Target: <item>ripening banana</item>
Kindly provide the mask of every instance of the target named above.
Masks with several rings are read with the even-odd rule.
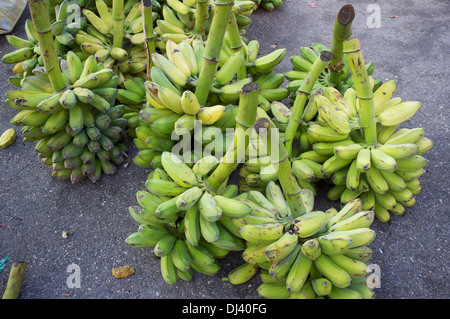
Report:
[[[226,281],[229,282],[234,285],[242,284],[248,281],[256,275],[260,269],[258,265],[256,264],[251,264],[246,262],[236,267],[229,272],[226,277],[222,277],[222,281]]]
[[[181,160],[181,159],[170,152],[163,152],[161,160],[162,160],[162,164],[165,170],[170,177],[180,186],[188,188],[194,186],[196,186],[198,182],[196,177],[191,168]]]
[[[13,122],[19,125],[30,125],[41,130],[45,135],[39,136],[34,133],[34,140],[40,140],[46,136],[47,150],[41,146],[40,154],[52,152],[53,155],[47,154],[56,160],[65,159],[64,171],[57,165],[49,161],[54,171],[53,176],[64,179],[69,179],[73,183],[78,183],[87,178],[94,182],[98,181],[102,173],[111,174],[116,173],[116,167],[125,161],[124,156],[126,149],[120,142],[127,124],[120,107],[114,107],[117,82],[112,81],[114,77],[114,71],[97,62],[92,55],[83,62],[75,52],[69,50],[65,59],[61,61],[63,76],[66,87],[56,94],[52,94],[48,77],[35,75],[26,81],[25,88],[34,87],[32,95],[23,90],[7,92],[7,98],[14,98],[15,103],[29,107],[31,112],[18,121],[18,117],[14,118]],[[31,135],[35,130],[31,128],[23,132],[31,141]],[[90,163],[83,163],[79,158],[83,152],[84,159],[91,158]],[[119,112],[113,115],[111,108]],[[112,126],[112,118],[117,121]],[[28,99],[20,102],[19,98]],[[33,114],[30,106],[33,105]],[[59,157],[55,152],[61,153]]]

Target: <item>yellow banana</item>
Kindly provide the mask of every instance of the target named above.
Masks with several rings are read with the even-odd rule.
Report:
[[[152,60],[154,65],[164,72],[171,82],[181,87],[185,86],[188,80],[188,76],[181,71],[174,63],[164,56],[158,53],[152,53]]]
[[[198,74],[199,70],[198,66],[197,61],[193,47],[188,41],[184,40],[185,41],[181,41],[178,45],[180,50],[184,56],[190,68],[190,72],[192,76],[196,76]]]
[[[172,90],[168,88],[160,86],[157,86],[159,100],[163,103],[165,107],[169,109],[178,114],[183,114],[184,112],[181,103],[181,97],[176,93]]]
[[[225,115],[226,111],[226,106],[220,105],[215,105],[213,106],[201,107],[197,113],[197,119],[202,122],[201,123],[205,125],[209,125],[213,124],[223,117]]]
[[[375,216],[373,211],[361,211],[331,226],[328,230],[330,232],[346,230],[350,230],[360,228],[366,228],[371,225],[373,221]]]
[[[169,60],[177,66],[179,70],[183,72],[186,76],[186,77],[190,77],[191,75],[191,69],[189,64],[187,60],[181,51],[180,47],[176,43],[171,40],[168,40],[166,44],[166,53]]]
[[[393,79],[382,84],[374,93],[373,97],[374,109],[375,115],[378,115],[385,105],[391,98],[396,88],[396,83]]]
[[[412,156],[416,155],[419,150],[419,148],[416,144],[410,143],[406,143],[402,144],[382,145],[378,147],[379,150],[392,157],[396,160],[400,160],[408,158]]]
[[[184,90],[182,95],[181,98],[181,106],[184,112],[184,113],[192,115],[197,115],[197,114],[201,108],[201,106],[198,101],[197,98],[194,93],[188,90]]]
[[[407,101],[396,105],[384,110],[377,115],[377,117],[382,125],[388,126],[397,125],[404,122],[413,116],[418,110],[421,106],[421,102],[411,101]]]

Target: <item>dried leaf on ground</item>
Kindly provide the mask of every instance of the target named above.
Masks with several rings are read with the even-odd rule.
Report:
[[[135,268],[127,265],[128,266],[121,266],[117,268],[113,268],[112,271],[112,273],[114,277],[119,279],[121,278],[125,278],[134,274],[135,272]]]

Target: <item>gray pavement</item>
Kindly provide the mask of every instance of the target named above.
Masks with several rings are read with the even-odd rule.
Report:
[[[416,196],[416,206],[407,209],[405,216],[395,216],[386,224],[375,221],[373,228],[378,234],[371,246],[375,252],[371,262],[380,266],[382,288],[376,289],[377,299],[446,299],[450,297],[449,232],[449,146],[448,67],[450,6],[447,0],[408,1],[343,1],[315,0],[316,9],[305,0],[286,0],[281,7],[272,12],[258,10],[251,16],[252,22],[246,36],[260,41],[262,52],[271,52],[275,46],[287,48],[287,58],[277,67],[281,73],[292,69],[288,57],[299,53],[300,46],[330,41],[335,16],[343,4],[352,3],[357,11],[352,34],[360,38],[365,61],[375,63],[374,76],[381,79],[398,81],[396,95],[404,99],[422,101],[422,106],[413,118],[403,124],[404,128],[423,127],[435,144],[432,150],[425,155],[429,161],[426,174],[421,178],[422,192]],[[160,275],[159,264],[150,249],[131,249],[123,240],[139,226],[128,214],[127,207],[136,204],[135,192],[142,189],[149,170],[131,165],[120,169],[114,176],[104,176],[96,185],[86,181],[76,186],[51,178],[49,167],[42,165],[34,151],[34,143],[22,144],[20,136],[12,146],[0,151],[0,252],[0,259],[6,256],[10,258],[0,275],[0,289],[4,290],[12,261],[25,261],[27,265],[20,298],[25,299],[236,299],[259,298],[255,288],[260,284],[256,277],[244,285],[236,286],[221,281],[221,277],[242,261],[239,253],[233,253],[221,262],[222,269],[214,277],[196,274],[193,280],[170,286],[165,283]],[[67,267],[73,263],[78,264],[81,272],[81,288],[67,288]],[[2,102],[0,108],[0,132],[12,127],[10,120],[16,112]],[[135,266],[136,274],[124,279],[117,279],[112,276],[111,268],[125,265]],[[315,202],[316,210],[339,206],[336,202],[329,202],[324,195],[328,185],[322,184]],[[6,80],[11,73],[11,66],[0,64],[0,70],[3,80],[0,85],[0,95],[3,101],[5,93],[13,88]],[[370,4],[379,5],[381,17],[379,27],[372,27]],[[26,11],[12,33],[24,37],[23,22],[30,14]],[[0,55],[10,52],[12,48],[1,35],[0,40]],[[71,230],[74,234],[66,238],[60,236],[63,230]],[[136,153],[132,143],[128,143],[131,157]]]

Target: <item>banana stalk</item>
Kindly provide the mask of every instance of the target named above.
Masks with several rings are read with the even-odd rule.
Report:
[[[237,52],[242,50],[243,46],[241,38],[239,31],[239,27],[237,23],[236,16],[233,14],[231,14],[228,21],[227,30],[228,34],[230,38],[230,47],[232,51],[236,53]]]
[[[147,53],[147,66],[146,75],[149,80],[151,78],[150,73],[151,68],[153,67],[153,63],[151,57],[152,53],[156,52],[156,46],[155,42],[156,40],[156,36],[153,29],[152,6],[152,0],[141,0],[142,4],[142,8],[143,26],[145,38],[145,45]]]
[[[216,0],[215,3],[216,8],[215,8],[212,19],[211,26],[206,43],[204,54],[203,56],[204,62],[201,69],[198,82],[195,90],[195,94],[200,104],[201,105],[205,105],[211,89],[214,77],[220,57],[220,52],[228,21],[234,1],[232,0]]]
[[[123,41],[125,32],[124,29],[125,14],[124,13],[124,0],[113,0],[112,7],[112,15],[114,22],[114,30],[113,47],[117,47],[122,48],[123,46]]]
[[[33,23],[36,30],[39,46],[43,54],[42,55],[45,69],[54,92],[62,91],[66,86],[59,64],[59,59],[56,52],[54,44],[54,39],[52,35],[52,26],[48,12],[48,9],[45,2],[37,0],[28,0],[29,8]]]
[[[333,30],[333,37],[331,46],[330,51],[333,55],[333,58],[329,65],[330,75],[329,73],[328,81],[330,85],[341,91],[342,87],[341,78],[341,70],[343,66],[342,62],[343,50],[343,41],[349,39],[352,33],[352,23],[355,16],[355,12],[353,6],[348,4],[341,8],[336,18]]]
[[[209,0],[196,0],[196,7],[194,15],[195,21],[195,22],[194,26],[192,30],[192,33],[198,37],[201,38],[205,35],[206,23],[207,20],[209,15]]]
[[[2,299],[17,299],[19,296],[25,272],[25,267],[26,263],[24,262],[14,262],[12,265],[10,272],[9,277],[6,288],[2,297]]]
[[[344,52],[347,56],[349,67],[354,79],[355,90],[360,102],[360,110],[361,124],[364,134],[365,142],[370,145],[377,145],[377,130],[373,98],[373,92],[362,55],[360,43],[358,38],[354,38],[349,40],[344,41],[343,48]]]
[[[279,131],[269,118],[261,117],[255,121],[254,127],[261,139],[266,145],[265,148],[271,158],[271,164],[277,167],[277,175],[282,189],[285,194],[287,202],[291,210],[292,215],[294,219],[306,213],[306,209],[301,194],[302,190],[297,181],[292,171],[291,162],[290,162],[288,153],[279,135]],[[274,147],[273,142],[277,148],[277,152],[273,153]]]
[[[256,114],[257,110],[259,93],[259,86],[256,82],[252,82],[243,86],[240,96],[238,111],[236,117],[236,127],[233,142],[227,151],[221,162],[205,182],[205,185],[212,190],[217,190],[226,181],[229,176],[245,158],[238,158],[238,156],[245,156],[245,150],[240,150],[239,147],[243,141],[245,142],[244,147],[247,148],[249,141],[249,137],[246,133],[247,129],[252,127],[256,118]]]
[[[302,120],[302,116],[306,103],[311,92],[318,78],[321,73],[333,58],[333,54],[328,51],[322,51],[320,55],[319,59],[316,59],[296,93],[296,95],[292,109],[292,113],[286,129],[284,137],[285,139],[285,146],[289,156],[293,155],[292,154],[292,144],[296,134],[299,126]]]
[[[238,51],[243,51],[243,45],[240,33],[235,14],[231,14],[229,18],[229,19],[227,27],[227,31],[230,41],[230,49],[235,53],[240,52]],[[241,80],[247,77],[248,73],[247,72],[247,68],[246,63],[243,63],[237,74],[237,80]]]

